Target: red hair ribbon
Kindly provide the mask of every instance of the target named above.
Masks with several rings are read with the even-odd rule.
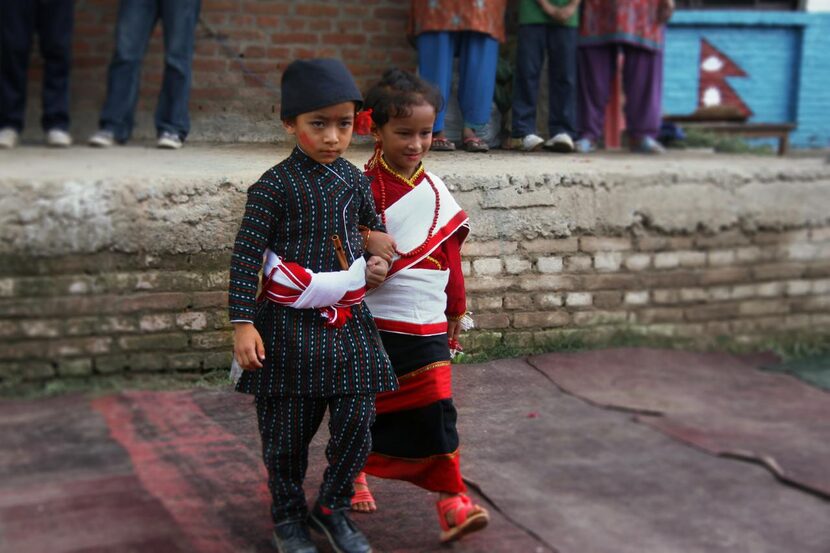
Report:
[[[372,117],[372,107],[359,112],[355,118],[354,127],[354,132],[359,135],[367,135],[371,134]]]

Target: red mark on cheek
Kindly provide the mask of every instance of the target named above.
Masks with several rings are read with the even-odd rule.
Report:
[[[306,133],[301,131],[298,135],[298,140],[303,149],[308,150],[313,144],[311,139]]]

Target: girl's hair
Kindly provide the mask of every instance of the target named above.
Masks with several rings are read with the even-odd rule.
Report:
[[[385,72],[380,81],[373,85],[365,95],[363,109],[372,109],[372,120],[379,129],[394,117],[408,117],[412,112],[411,108],[425,103],[434,106],[436,113],[443,107],[443,99],[441,93],[431,84],[411,73],[397,68],[392,68]]]

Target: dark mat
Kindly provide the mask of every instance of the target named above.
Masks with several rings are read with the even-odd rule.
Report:
[[[224,391],[132,392],[90,400],[82,396],[24,402],[0,402],[0,550],[18,553],[117,551],[271,552],[269,501],[251,397]],[[355,517],[372,541],[376,552],[407,553],[454,550],[473,553],[546,550],[541,543],[495,511],[489,529],[448,548],[438,544],[439,529],[433,495],[403,482],[373,480],[373,489],[382,509],[376,514]],[[313,442],[306,490],[311,502],[323,475],[326,434],[324,427]],[[317,539],[321,552],[331,551],[327,543]]]
[[[708,455],[631,422],[629,414],[595,407],[559,391],[543,374],[519,359],[456,367],[455,386],[463,451],[462,464],[466,477],[478,483],[489,498],[511,518],[535,533],[562,553],[708,553],[744,551],[777,553],[784,551],[827,553],[830,542],[830,503],[775,482],[763,468]]]
[[[761,463],[782,480],[830,499],[830,395],[789,376],[760,371],[755,368],[776,362],[773,356],[737,356],[719,353],[702,353],[636,348],[621,348],[571,354],[550,354],[530,358],[529,362],[547,375],[562,389],[595,404],[639,412],[638,420],[671,436],[717,455],[732,456]]]
[[[160,500],[145,489],[139,478],[133,473],[130,455],[109,437],[109,430],[103,418],[89,408],[89,401],[80,395],[29,402],[17,401],[0,401],[0,551],[19,553],[116,551],[123,552],[163,551],[172,553],[190,551],[187,540]]]
[[[562,393],[538,371],[520,360],[480,365],[463,365],[456,370],[456,398],[459,409],[465,474],[484,494],[475,498],[488,504],[494,519],[488,529],[450,546],[439,546],[434,496],[403,482],[370,479],[380,510],[374,515],[354,515],[379,552],[407,553],[448,551],[487,553],[606,553],[724,552],[729,551],[826,553],[830,537],[830,503],[776,483],[761,468],[712,457],[631,422],[627,414],[596,408]],[[77,395],[45,400],[0,402],[0,551],[65,553],[127,551],[270,552],[269,502],[250,397],[228,392],[202,390],[178,392],[132,392],[92,399]],[[314,439],[306,489],[310,500],[314,497],[324,466],[325,429]],[[321,553],[332,550],[318,539]]]
[[[786,373],[797,377],[808,383],[826,390],[830,390],[830,354],[824,354],[791,360],[786,362],[763,365],[761,368],[774,372]]]

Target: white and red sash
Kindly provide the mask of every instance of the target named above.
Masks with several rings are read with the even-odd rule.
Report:
[[[263,277],[263,285],[260,299],[266,299],[278,304],[298,309],[317,308],[325,320],[327,326],[340,327],[351,317],[351,306],[358,304],[364,299],[366,263],[362,256],[355,260],[348,270],[342,271],[316,273],[293,262],[285,262],[271,250],[266,250]]]
[[[398,251],[411,251],[427,241],[426,245],[417,256],[399,257],[394,260],[384,283],[379,287],[368,292],[365,300],[380,330],[416,335],[433,335],[445,333],[447,329],[446,311],[447,299],[445,290],[449,277],[449,270],[416,269],[412,267],[438,248],[441,244],[456,232],[462,232],[462,242],[469,232],[468,217],[453,197],[441,179],[432,173],[427,173],[438,193],[438,219],[433,235],[428,240],[428,234],[436,207],[436,196],[426,178],[385,210],[387,232],[395,239]]]

